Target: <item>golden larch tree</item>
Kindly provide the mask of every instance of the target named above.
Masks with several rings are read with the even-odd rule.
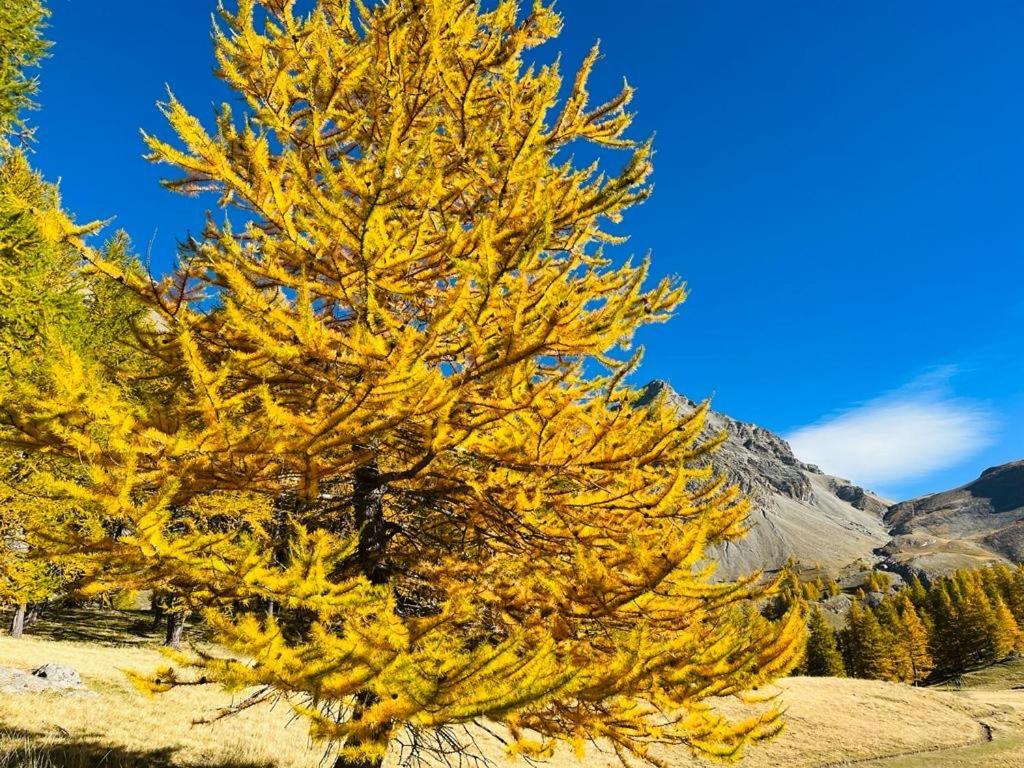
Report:
[[[1003,600],[999,599],[994,605],[993,652],[994,660],[999,661],[1005,659],[1011,652],[1021,649],[1021,631],[1012,613]]]
[[[173,97],[165,109],[177,141],[146,137],[154,159],[179,171],[168,186],[185,193],[215,192],[223,210],[184,251],[179,268],[156,286],[84,249],[97,270],[135,289],[152,313],[139,330],[151,359],[145,393],[67,355],[69,370],[40,403],[20,402],[27,438],[50,451],[73,450],[91,469],[85,481],[54,484],[112,521],[97,538],[69,532],[69,548],[88,548],[100,579],[175,580],[239,660],[191,658],[222,684],[288,696],[311,721],[314,735],[338,741],[343,765],[378,765],[394,740],[486,719],[508,728],[510,751],[544,757],[557,742],[610,744],[621,757],[657,760],[655,745],[676,745],[728,759],[781,727],[777,709],[757,707],[738,721],[722,714],[717,698],[746,695],[791,668],[802,648],[803,619],[795,609],[775,622],[748,619],[771,590],[757,573],[735,582],[715,582],[706,547],[743,536],[748,505],[707,464],[715,442],[702,440],[706,407],[683,415],[663,398],[641,408],[627,378],[640,360],[628,351],[638,327],[667,319],[684,297],[683,286],[669,279],[647,288],[648,264],[615,261],[603,253],[623,212],[650,194],[651,146],[628,137],[630,88],[598,106],[589,105],[588,79],[599,52],[589,53],[560,105],[560,67],[527,65],[528,51],[558,35],[561,19],[542,1],[525,12],[508,0],[486,7],[472,0],[391,0],[373,5],[325,0],[304,14],[289,0],[242,0],[234,12],[223,10],[215,39],[219,75],[247,104],[240,117],[225,104],[211,133]],[[574,165],[571,152],[584,143],[624,156],[619,171]]]
[[[37,88],[36,78],[32,76],[32,70],[46,54],[48,44],[40,34],[49,13],[39,0],[6,0],[0,8],[0,151],[7,149],[18,140],[30,140],[32,133],[25,123],[21,112],[34,106],[33,101]]]
[[[911,666],[912,677],[906,681],[916,684],[924,681],[930,674],[935,666],[930,649],[929,636],[927,629],[919,614],[911,597],[905,592],[901,592],[897,602],[902,629],[899,641],[904,644]]]
[[[86,514],[62,491],[40,485],[40,478],[71,477],[81,472],[69,445],[65,453],[30,450],[37,445],[34,426],[23,419],[27,411],[45,406],[55,382],[70,373],[61,366],[63,353],[70,354],[78,361],[88,360],[108,372],[124,372],[131,359],[141,358],[124,340],[132,336],[132,315],[141,310],[132,293],[113,280],[83,274],[81,254],[67,239],[93,230],[97,225],[76,227],[61,205],[58,189],[32,169],[23,150],[0,151],[0,357],[3,372],[0,376],[0,605],[13,608],[12,635],[21,634],[28,609],[67,590],[80,570],[80,558],[65,559],[48,550],[48,539],[65,536],[67,527],[81,532],[91,525],[102,525],[102,519]],[[119,233],[104,246],[103,260],[130,270],[130,246],[125,236]],[[34,403],[28,410],[18,406],[22,402]]]

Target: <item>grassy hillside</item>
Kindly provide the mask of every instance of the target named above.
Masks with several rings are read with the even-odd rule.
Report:
[[[220,768],[316,768],[323,757],[323,748],[309,744],[302,722],[293,721],[287,705],[255,707],[238,716],[207,725],[193,725],[194,720],[211,717],[232,699],[214,689],[203,687],[176,690],[156,698],[146,698],[132,687],[121,670],[149,671],[165,663],[148,636],[134,634],[145,626],[145,615],[126,613],[99,623],[87,613],[43,627],[51,639],[27,636],[19,641],[0,637],[0,665],[27,668],[53,662],[78,668],[91,694],[0,694],[0,768],[67,766],[74,768],[140,768],[144,766],[204,766]],[[753,749],[744,764],[756,768],[838,765],[850,761],[872,766],[902,768],[990,765],[1005,768],[1024,765],[1024,690],[1012,690],[1024,677],[1024,663],[1018,662],[966,676],[963,691],[923,689],[873,681],[794,678],[783,682],[781,694],[788,710],[788,728],[776,742]],[[499,745],[478,732],[474,734],[489,757],[506,764]],[[679,768],[703,765],[683,752],[660,755]],[[614,760],[592,749],[585,763],[589,766],[615,765]],[[568,768],[575,760],[568,753],[555,758],[555,767]],[[898,759],[873,759],[898,755]]]

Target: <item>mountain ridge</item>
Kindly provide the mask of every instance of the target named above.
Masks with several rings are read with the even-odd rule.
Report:
[[[894,538],[884,553],[897,568],[922,571],[944,570],[987,562],[1024,562],[1024,459],[988,468],[976,479],[953,489],[926,495],[890,506],[883,519]]]
[[[743,540],[718,546],[711,554],[719,563],[719,574],[726,579],[756,570],[776,571],[792,558],[804,568],[854,580],[868,570],[886,570],[905,577],[941,575],[955,569],[997,562],[1024,562],[1024,460],[987,469],[978,479],[957,488],[896,503],[841,477],[832,476],[796,456],[786,440],[764,428],[709,409],[703,439],[710,439],[725,430],[727,438],[709,459],[712,465],[751,498],[750,532]],[[662,395],[684,413],[698,406],[662,380],[654,380],[643,387],[636,406],[643,407]]]

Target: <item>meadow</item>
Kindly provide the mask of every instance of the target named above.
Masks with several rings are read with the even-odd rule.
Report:
[[[149,615],[141,611],[77,610],[40,624],[20,640],[0,636],[0,658],[6,666],[28,669],[50,662],[72,666],[80,672],[89,692],[66,694],[0,694],[0,765],[4,768],[190,766],[209,768],[314,768],[324,762],[324,746],[310,743],[303,720],[295,718],[285,702],[254,707],[240,714],[203,725],[194,721],[213,718],[235,699],[212,686],[177,688],[165,694],[146,696],[133,686],[124,671],[149,672],[168,663],[157,646],[158,636],[148,632]],[[1024,767],[1024,661],[1020,659],[965,675],[958,690],[951,685],[926,688],[869,680],[791,677],[777,684],[786,708],[787,727],[775,741],[752,748],[741,765],[762,768],[781,766],[820,768],[850,764],[894,768],[947,768],[982,765],[1003,768]],[[465,734],[495,766],[526,765],[504,757],[501,745],[478,728]],[[678,749],[661,755],[670,765],[689,768],[709,765]],[[592,746],[581,764],[593,768],[618,764],[612,755]],[[578,764],[571,752],[557,753],[549,765],[560,768]],[[401,756],[394,750],[385,764],[397,764]]]

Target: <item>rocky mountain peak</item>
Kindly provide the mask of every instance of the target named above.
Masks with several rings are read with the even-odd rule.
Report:
[[[735,574],[753,570],[778,568],[790,557],[837,572],[858,560],[874,560],[873,550],[888,540],[880,519],[887,505],[871,493],[844,480],[826,475],[817,467],[797,459],[786,440],[762,427],[737,420],[716,411],[709,411],[705,434],[708,439],[726,431],[727,439],[710,459],[717,471],[739,486],[752,502],[751,531],[747,538],[737,544],[727,546],[722,554],[727,573]],[[684,413],[697,407],[693,401],[679,394],[666,381],[656,380],[645,386],[636,402],[638,407],[644,407],[662,395]]]
[[[986,469],[979,478],[965,487],[968,492],[976,498],[987,500],[993,512],[998,513],[1024,508],[1024,460]]]
[[[806,501],[810,499],[811,489],[807,474],[822,474],[818,468],[797,459],[786,441],[763,427],[737,420],[716,411],[709,411],[706,428],[707,437],[715,436],[725,430],[729,437],[716,454],[713,463],[723,471],[750,496],[758,497],[773,493],[779,493],[789,498]],[[647,384],[637,402],[638,406],[648,405],[662,395],[683,412],[691,411],[697,407],[693,401],[679,394],[664,380],[656,380]]]

